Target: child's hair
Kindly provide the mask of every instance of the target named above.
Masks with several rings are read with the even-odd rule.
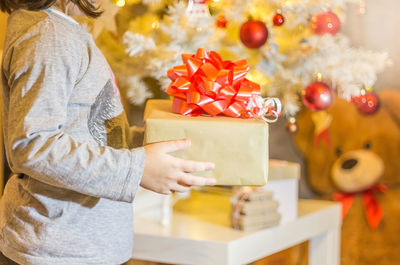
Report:
[[[55,4],[57,0],[6,0],[0,0],[0,10],[4,12],[10,13],[14,10],[19,9],[25,9],[34,11],[48,8]],[[69,0],[75,4],[88,16],[93,17],[99,17],[102,13],[99,8],[92,4],[90,0]]]

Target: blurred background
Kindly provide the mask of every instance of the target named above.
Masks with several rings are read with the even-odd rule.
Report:
[[[276,190],[272,190],[274,179],[270,177],[269,187],[278,203],[291,206],[291,213],[297,218],[297,194],[301,198],[314,198],[333,199],[332,195],[338,192],[349,195],[348,190],[334,181],[340,173],[360,186],[365,178],[373,178],[374,182],[368,187],[364,186],[351,195],[369,192],[380,184],[386,184],[389,188],[388,192],[378,200],[385,211],[385,221],[373,232],[365,218],[361,200],[355,201],[352,214],[343,224],[343,239],[343,257],[350,257],[347,263],[342,260],[342,264],[399,264],[398,249],[398,230],[390,230],[397,225],[400,213],[398,203],[400,141],[400,86],[400,43],[398,34],[400,22],[400,0],[168,0],[101,0],[105,13],[97,20],[77,18],[78,22],[91,33],[113,69],[120,89],[123,103],[131,125],[143,126],[143,114],[146,101],[153,98],[170,98],[164,91],[172,83],[166,72],[175,66],[182,64],[181,53],[195,53],[198,48],[217,51],[225,60],[247,59],[250,69],[245,78],[260,84],[263,97],[279,97],[283,104],[283,112],[278,121],[270,125],[269,136],[269,159],[279,159],[277,166]],[[191,204],[178,204],[176,209],[214,218],[222,215],[222,220],[228,221],[231,198],[217,199],[214,194],[205,194],[207,200],[193,198]],[[7,15],[0,12],[0,53],[5,34]],[[0,192],[9,172],[0,168]],[[289,190],[280,180],[289,178],[297,184]],[[147,197],[136,196],[135,204],[140,206],[140,198],[147,202]],[[301,175],[297,192],[298,163],[301,169]],[[348,256],[345,248],[359,248]],[[221,206],[217,211],[211,207],[205,206],[206,200],[210,205]],[[262,261],[258,264],[287,264]],[[373,205],[375,213],[379,212],[379,205]],[[352,256],[354,252],[361,259],[357,260]],[[383,96],[382,91],[393,90]],[[231,197],[233,189],[226,189]],[[377,259],[371,258],[377,250]],[[289,173],[282,178],[285,169]]]
[[[144,41],[139,45],[125,35],[125,31],[133,32],[143,26],[138,32],[147,37],[152,35],[147,32],[148,25],[141,25],[147,18],[157,29],[162,21],[154,18],[154,14],[158,16],[165,15],[168,8],[157,6],[159,1],[141,1],[111,2],[104,0],[104,6],[107,12],[99,22],[88,21],[82,22],[96,37],[97,41],[116,73],[123,95],[130,122],[137,125],[142,125],[142,114],[146,98],[167,96],[159,90],[160,83],[164,88],[169,81],[156,76],[162,75],[169,66],[179,64],[180,59],[177,55],[185,47],[174,47],[156,44],[155,48],[160,52],[164,49],[167,53],[173,51],[173,59],[169,58],[164,59],[169,63],[164,64],[160,63],[164,58],[160,54],[152,67],[158,71],[151,78],[143,77],[140,73],[139,78],[127,70],[131,65],[135,72],[138,68],[135,62],[127,62],[122,56],[129,58],[128,54],[140,54]],[[400,47],[398,39],[398,33],[400,2],[395,0],[388,0],[378,1],[370,0],[362,1],[355,0],[351,1],[337,1],[332,10],[336,11],[341,20],[340,34],[346,35],[350,42],[349,46],[353,48],[361,48],[366,51],[381,52],[388,54],[388,59],[375,59],[379,61],[386,60],[382,69],[369,70],[365,79],[374,79],[367,75],[376,74],[376,82],[373,80],[373,90],[378,91],[385,88],[400,89],[400,76],[397,72],[400,62]],[[298,98],[299,88],[293,89],[279,88],[271,89],[265,93],[283,97],[289,94],[295,94],[291,99],[284,100],[285,116],[271,126],[270,151],[271,157],[303,163],[303,158],[299,153],[293,141],[293,134],[287,129],[290,117],[294,117],[300,108]],[[279,54],[273,51],[272,44],[265,48],[260,48],[259,53],[269,56],[267,62],[279,61]],[[300,6],[300,1],[267,1],[273,3],[274,7],[269,12],[275,13],[280,6],[285,12],[285,7],[282,3],[288,6]],[[230,45],[240,47],[239,51],[232,49],[228,56],[234,53],[241,54],[241,49],[246,51],[245,59],[256,58],[260,55],[240,44]],[[0,12],[0,44],[4,41],[7,15]],[[216,12],[227,17],[228,21],[227,31],[229,31],[229,23],[235,24],[235,21],[229,21],[229,12],[222,10],[218,3],[212,3],[209,5],[216,5],[212,13]],[[300,195],[304,197],[312,196],[302,177],[300,188]],[[197,49],[197,45],[208,38],[206,33],[201,41],[194,39],[182,41],[182,46],[194,41],[191,51]],[[275,34],[270,32],[269,41],[278,43],[279,33],[274,28]],[[262,68],[268,72],[270,66],[258,62],[254,63],[250,62],[251,66]],[[350,87],[342,91],[345,97],[354,92],[354,88]],[[303,84],[312,79],[314,72],[308,75]],[[121,55],[121,47],[128,47],[125,55]],[[315,1],[319,9],[323,1]],[[283,26],[295,27],[286,21]],[[313,11],[307,10],[307,14],[318,11],[315,7]],[[175,1],[164,1],[165,6]],[[170,27],[164,33],[175,30]],[[313,7],[312,1],[306,1],[309,5]],[[170,17],[178,16],[180,14],[171,14]],[[361,90],[365,88],[360,86],[356,90]],[[138,46],[136,53],[133,46]],[[305,59],[308,54],[301,54]],[[267,88],[269,81],[261,80],[261,82],[267,82]],[[290,12],[290,8],[286,8],[286,12]],[[112,32],[111,36],[104,33]],[[269,22],[268,27],[274,26]],[[119,10],[118,5],[123,7]],[[301,21],[296,24],[305,23]],[[297,42],[294,47],[299,46]],[[257,3],[263,1],[253,1]],[[334,1],[324,1],[329,3]],[[138,18],[143,20],[138,22]],[[178,38],[174,34],[173,38]],[[304,47],[303,42],[300,47]]]

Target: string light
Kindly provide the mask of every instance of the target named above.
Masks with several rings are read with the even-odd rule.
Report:
[[[159,22],[157,21],[156,21],[152,23],[152,28],[154,29],[158,29],[160,26]]]
[[[372,86],[366,86],[365,89],[367,92],[372,92],[373,88]]]
[[[320,82],[322,79],[322,75],[319,71],[316,76],[317,81]]]
[[[119,7],[124,7],[126,3],[125,0],[118,0],[114,3]]]

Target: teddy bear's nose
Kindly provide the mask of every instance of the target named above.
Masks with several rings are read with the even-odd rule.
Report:
[[[358,162],[356,159],[347,159],[349,160],[345,160],[342,164],[341,167],[343,168],[341,169],[349,170],[353,168]]]

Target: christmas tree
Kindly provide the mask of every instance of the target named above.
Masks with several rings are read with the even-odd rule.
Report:
[[[261,85],[263,96],[281,98],[284,113],[292,123],[296,114],[304,105],[314,111],[325,110],[331,103],[334,95],[356,102],[375,100],[371,91],[379,73],[389,62],[387,54],[351,48],[347,37],[340,33],[340,28],[345,19],[344,11],[348,3],[355,2],[360,5],[360,13],[365,9],[363,1],[347,0],[251,0],[247,1],[233,0],[180,0],[115,0],[103,0],[104,16],[95,22],[87,24],[110,63],[122,88],[126,90],[130,102],[135,105],[142,105],[147,98],[156,96],[169,85],[170,81],[167,75],[167,70],[182,63],[181,53],[195,53],[198,48],[217,51],[226,60],[247,59],[251,69],[246,78]]]

